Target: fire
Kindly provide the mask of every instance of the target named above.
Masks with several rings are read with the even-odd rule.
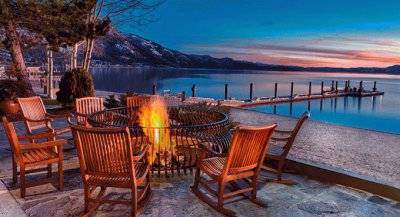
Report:
[[[158,155],[160,155],[161,164],[164,165],[167,163],[166,160],[168,161],[172,160],[170,155],[172,146],[171,147],[170,135],[169,120],[168,115],[167,108],[164,101],[161,97],[155,97],[150,104],[140,107],[140,124],[143,128],[145,135],[149,138],[150,142],[148,155],[150,164],[156,161]]]

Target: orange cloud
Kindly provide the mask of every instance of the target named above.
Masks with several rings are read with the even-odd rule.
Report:
[[[227,43],[213,44],[199,44],[191,45],[188,47],[202,53],[207,53],[213,56],[220,57],[230,57],[236,59],[273,64],[311,66],[346,67],[384,67],[397,64],[400,64],[400,42],[387,39],[378,40],[362,38],[332,38],[334,37],[315,40],[280,40],[264,43],[259,40],[241,40],[231,41]]]

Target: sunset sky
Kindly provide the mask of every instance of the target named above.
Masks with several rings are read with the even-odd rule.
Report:
[[[325,0],[166,0],[166,2],[153,12],[150,18],[155,21],[147,25],[137,28],[124,26],[120,29],[127,33],[134,33],[158,43],[168,48],[191,54],[205,54],[217,57],[230,57],[235,59],[274,64],[311,66],[352,67],[384,67],[400,63],[400,0],[337,0],[333,1]]]

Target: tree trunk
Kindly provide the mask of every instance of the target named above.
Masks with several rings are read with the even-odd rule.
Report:
[[[82,64],[82,68],[85,69],[86,69],[87,65],[86,65],[89,54],[89,48],[90,40],[92,39],[86,38],[86,44],[85,49],[84,56]]]
[[[47,78],[48,82],[47,81],[48,85],[47,88],[48,90],[48,98],[51,99],[53,98],[53,53],[49,48],[47,52],[48,66]]]
[[[95,39],[86,38],[86,46],[83,65],[83,69],[84,69],[88,72],[89,72],[90,64],[92,56],[92,53],[94,45]]]
[[[23,57],[19,39],[19,36],[17,32],[15,23],[11,20],[9,21],[8,21],[6,34],[7,42],[7,48],[11,54],[12,60],[18,74],[17,77],[19,79],[23,79],[23,77],[26,71],[26,66]]]
[[[89,72],[90,65],[92,56],[93,49],[94,45],[95,39],[91,39],[90,42],[89,46],[88,55],[86,66],[86,71]]]
[[[76,43],[73,47],[73,49],[71,55],[71,70],[75,69],[76,67],[77,69],[77,57],[78,47],[78,43]]]

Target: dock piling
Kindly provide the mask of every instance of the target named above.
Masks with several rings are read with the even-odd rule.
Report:
[[[252,101],[253,97],[253,83],[250,83],[250,90],[249,97],[249,101]]]
[[[377,82],[375,80],[374,83],[373,92],[376,92],[377,91],[377,87],[376,86]]]
[[[321,95],[323,95],[324,91],[324,82],[322,80],[321,85]]]
[[[331,89],[331,91],[334,91],[334,82],[336,81],[332,80]]]
[[[226,82],[225,86],[224,99],[227,100],[228,98],[228,85]]]
[[[192,93],[192,97],[195,97],[196,95],[196,86],[197,85],[193,84],[191,89]]]
[[[307,95],[311,96],[312,88],[312,82],[309,82],[309,94]]]
[[[294,84],[295,83],[291,82],[291,94],[290,97],[292,101],[293,99],[293,94],[294,88]]]
[[[186,97],[186,91],[183,91],[182,94],[182,102],[185,101]]]
[[[152,95],[156,95],[156,85],[153,85],[152,90]]]
[[[360,81],[359,88],[359,92],[362,92],[363,88],[363,81]]]
[[[338,81],[336,81],[335,88],[335,92],[338,93]]]
[[[275,83],[275,88],[274,95],[274,99],[278,98],[277,97],[278,85],[278,83]]]

